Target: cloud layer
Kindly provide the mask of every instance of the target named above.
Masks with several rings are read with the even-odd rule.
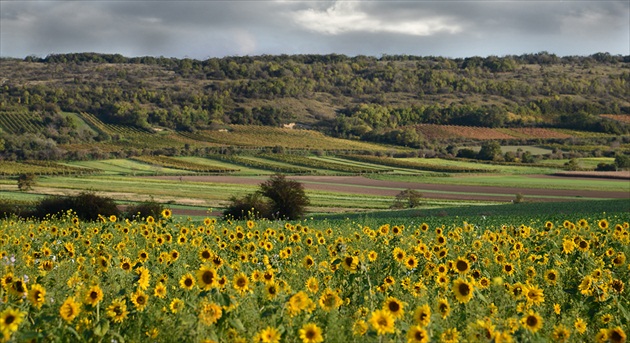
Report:
[[[52,53],[85,52],[120,53],[127,56],[155,56],[204,58],[234,55],[329,53],[379,55],[386,54],[434,55],[454,57],[518,54],[547,51],[561,55],[584,55],[600,52],[630,55],[630,1],[546,1],[526,0],[504,1],[485,0],[403,1],[154,1],[49,1],[0,1],[0,57],[45,56]]]

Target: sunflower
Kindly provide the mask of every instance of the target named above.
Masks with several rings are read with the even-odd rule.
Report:
[[[324,338],[322,334],[322,329],[317,326],[316,324],[312,323],[306,323],[299,331],[299,336],[303,343],[319,343],[324,341]]]
[[[175,298],[170,302],[169,307],[170,311],[175,314],[182,310],[185,306],[185,304],[182,300],[178,298]]]
[[[342,266],[344,269],[348,271],[353,272],[357,271],[359,263],[359,258],[356,256],[347,256],[343,258],[342,262]]]
[[[336,292],[328,288],[322,293],[319,299],[318,303],[323,310],[327,312],[333,309],[335,309],[342,305],[343,302]]]
[[[410,343],[426,343],[429,341],[429,337],[427,332],[423,327],[416,325],[417,326],[412,326],[407,333],[407,342]]]
[[[301,311],[306,310],[310,311],[313,310],[315,305],[305,292],[301,291],[289,298],[287,309],[291,317],[292,317],[300,313]]]
[[[609,224],[607,220],[605,219],[600,219],[602,220],[598,221],[598,227],[603,230],[605,230],[609,228]]]
[[[514,267],[515,266],[511,263],[505,263],[503,266],[503,272],[508,275],[513,275],[515,270]]]
[[[80,304],[75,301],[74,297],[70,297],[65,300],[61,306],[59,311],[60,315],[65,321],[70,322],[80,313]]]
[[[438,300],[438,311],[443,319],[447,318],[449,316],[451,307],[447,299],[443,298]]]
[[[424,304],[426,305],[418,306],[414,312],[413,317],[414,320],[416,324],[422,327],[427,327],[430,322],[431,318],[431,310],[428,304]]]
[[[8,341],[8,336],[17,331],[26,313],[23,312],[18,309],[6,308],[0,314],[0,333],[4,334],[5,341]]]
[[[453,270],[457,272],[458,273],[463,274],[467,273],[470,269],[470,262],[464,257],[458,257],[456,261],[453,264]]]
[[[556,285],[558,278],[558,274],[557,270],[553,269],[549,269],[551,270],[546,271],[545,276],[545,280],[548,284],[552,285]]]
[[[165,298],[167,293],[167,289],[165,285],[161,282],[158,282],[155,287],[154,290],[154,296],[159,297],[157,298],[163,299]]]
[[[618,252],[612,262],[615,267],[618,267],[623,266],[623,265],[626,261],[626,257],[624,253],[622,252]]]
[[[258,338],[259,336],[261,342],[266,343],[279,343],[281,338],[281,334],[279,330],[273,327],[268,327],[262,330],[258,335]]]
[[[571,333],[569,329],[567,329],[564,325],[560,324],[560,325],[554,327],[554,329],[552,333],[552,337],[555,343],[556,342],[567,342],[569,339]]]
[[[217,304],[213,302],[203,302],[200,306],[200,311],[198,316],[201,322],[209,326],[217,322],[222,316],[222,307]]]
[[[355,321],[353,325],[352,330],[353,335],[357,336],[361,336],[365,335],[365,334],[369,328],[369,326],[364,320],[360,319],[356,321]]]
[[[584,319],[577,317],[574,323],[574,327],[579,334],[583,334],[587,329],[587,322],[583,320]]]
[[[148,295],[146,294],[141,290],[137,290],[136,292],[132,293],[131,297],[131,301],[139,312],[143,312],[146,307],[148,303]]]
[[[473,295],[473,285],[467,281],[462,279],[456,279],[453,284],[452,290],[455,295],[456,299],[461,303],[467,303],[472,299]]]
[[[533,285],[529,285],[529,284],[523,287],[523,293],[526,299],[528,304],[540,305],[544,301],[544,297],[543,290],[538,287],[539,286]]]
[[[577,244],[577,247],[580,251],[585,252],[589,250],[590,246],[589,242],[585,240],[581,239]]]
[[[378,335],[383,335],[387,333],[395,333],[395,320],[393,316],[389,311],[385,310],[375,310],[371,315],[369,321],[372,326],[377,332]]]
[[[103,291],[98,284],[91,287],[87,290],[87,291],[84,298],[84,303],[90,305],[94,307],[103,300]]]
[[[150,274],[149,270],[145,267],[143,266],[136,269],[136,273],[139,275],[138,282],[138,286],[141,290],[145,290],[149,287]]]
[[[418,265],[418,261],[415,255],[408,255],[406,259],[405,260],[405,264],[406,268],[410,270],[416,268]]]
[[[543,327],[543,321],[542,317],[538,314],[532,311],[530,311],[526,316],[521,319],[521,324],[522,322],[523,327],[530,331],[535,333]]]
[[[186,290],[192,290],[195,285],[195,279],[191,273],[188,273],[181,277],[179,281],[179,283],[180,287]]]
[[[574,241],[570,239],[565,239],[563,240],[562,249],[563,253],[568,254],[572,253],[574,250],[576,246]]]
[[[134,265],[129,258],[123,257],[121,260],[119,265],[122,270],[127,272],[131,271]]]
[[[388,311],[394,318],[395,319],[401,318],[404,314],[404,306],[405,304],[401,301],[395,298],[390,296],[385,301],[383,305],[383,310]]]
[[[171,218],[172,214],[172,211],[169,209],[164,209],[161,213],[161,214],[164,219],[168,219]]]
[[[403,250],[397,247],[395,248],[394,248],[392,253],[395,260],[402,263],[406,257],[406,252]]]
[[[201,266],[196,273],[197,282],[199,286],[202,290],[209,290],[212,288],[217,286],[217,280],[218,276],[216,270],[210,267],[206,266]]]
[[[440,342],[443,343],[458,343],[459,341],[459,331],[455,328],[451,328],[446,330],[440,335]]]
[[[625,342],[627,337],[625,332],[624,331],[621,327],[617,327],[609,329],[608,330],[608,338],[611,343],[621,343]]]
[[[278,284],[275,282],[270,282],[265,285],[265,293],[268,299],[274,299],[278,294],[280,290]]]
[[[315,262],[312,256],[308,255],[306,256],[305,256],[303,260],[302,265],[307,269],[311,268],[314,264],[315,266]]]
[[[29,290],[28,293],[27,298],[31,303],[32,305],[38,309],[40,309],[45,302],[45,299],[46,291],[44,287],[38,284],[33,284]]]
[[[15,278],[8,289],[11,294],[21,297],[27,294],[28,290],[26,283],[21,279],[19,278]]]
[[[238,273],[240,274],[235,275],[233,281],[233,286],[235,290],[236,290],[241,294],[242,294],[246,293],[249,289],[249,281],[248,277],[244,274],[242,273]]]
[[[315,277],[311,276],[306,281],[306,288],[309,292],[313,293],[317,293],[318,290],[319,292],[319,282]]]

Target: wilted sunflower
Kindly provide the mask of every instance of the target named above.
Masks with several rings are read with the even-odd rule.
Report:
[[[317,326],[316,324],[312,323],[306,323],[299,331],[299,336],[303,343],[319,343],[324,341],[324,338],[322,334],[322,329]]]
[[[438,300],[438,306],[437,304],[438,311],[443,319],[447,318],[449,316],[451,307],[447,299],[443,298]]]
[[[343,302],[336,292],[328,288],[322,293],[319,299],[318,303],[323,310],[328,312],[329,311],[337,308],[342,305]]]
[[[472,299],[473,295],[473,285],[467,281],[462,279],[456,279],[453,284],[452,290],[455,295],[456,299],[461,303],[467,303]]]
[[[418,306],[414,312],[413,317],[414,320],[416,324],[422,327],[426,327],[430,323],[431,317],[431,310],[428,304],[424,304],[426,305]]]
[[[28,293],[27,298],[31,303],[36,308],[40,309],[45,302],[45,299],[46,291],[44,287],[38,284],[33,284],[29,290]]]
[[[359,258],[356,256],[345,256],[342,261],[342,266],[344,269],[348,271],[353,272],[357,271],[359,263]]]
[[[309,292],[313,293],[317,293],[319,289],[319,284],[318,280],[314,277],[309,277],[305,283],[306,288]]]
[[[70,297],[65,300],[61,306],[59,311],[60,315],[65,321],[70,322],[80,313],[80,304],[75,301],[74,297]]]
[[[200,306],[199,314],[198,316],[201,322],[209,326],[217,322],[222,316],[222,308],[217,304],[213,302],[204,302]]]
[[[571,332],[564,325],[560,324],[560,325],[554,327],[554,329],[552,333],[552,337],[555,343],[556,342],[566,342],[569,340]]]
[[[93,306],[91,307],[95,307],[98,303],[102,301],[103,297],[103,292],[99,285],[93,285],[93,286],[89,288],[85,294],[84,301],[84,303]]]
[[[410,343],[426,343],[429,341],[429,337],[427,331],[422,327],[418,325],[414,326],[412,326],[407,333],[407,342]]]
[[[530,311],[526,316],[521,319],[521,322],[524,328],[533,332],[537,332],[539,330],[543,327],[543,321],[542,317],[538,314],[532,311]]]
[[[393,316],[389,311],[383,310],[375,310],[371,315],[369,321],[372,326],[377,332],[378,335],[383,335],[387,333],[395,333],[395,320]]]

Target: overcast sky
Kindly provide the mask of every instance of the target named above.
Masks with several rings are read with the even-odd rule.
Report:
[[[203,59],[214,57],[271,54],[322,54],[371,55],[375,56],[399,54],[429,56],[459,57],[520,54],[546,51],[560,55],[589,55],[597,52],[630,55],[630,1],[541,1],[525,0],[503,1],[490,0],[394,1],[289,1],[285,0],[249,1],[176,0],[100,1],[46,1],[0,0],[0,57],[44,56],[54,53],[83,52],[118,53],[127,56],[158,56]]]

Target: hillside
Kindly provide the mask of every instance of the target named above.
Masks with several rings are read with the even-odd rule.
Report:
[[[630,131],[627,117],[630,112],[630,57],[601,54],[579,57],[559,57],[545,52],[518,56],[454,59],[437,57],[385,56],[378,58],[362,56],[317,55],[235,57],[203,60],[143,57],[137,58],[89,53],[51,55],[44,58],[0,59],[0,137],[4,142],[4,158],[21,158],[14,153],[28,141],[43,151],[58,146],[69,152],[73,145],[89,146],[105,153],[122,145],[137,149],[162,149],[164,145],[202,148],[226,144],[211,144],[218,132],[234,131],[234,124],[278,127],[292,123],[335,137],[357,139],[417,148],[430,147],[435,141],[462,138],[475,140],[475,136],[457,137],[458,127],[483,127],[501,131],[495,139],[519,139],[537,138],[562,140],[581,136],[577,132],[586,131],[615,136],[624,135]],[[286,146],[282,139],[274,145]]]

